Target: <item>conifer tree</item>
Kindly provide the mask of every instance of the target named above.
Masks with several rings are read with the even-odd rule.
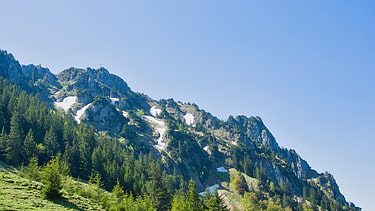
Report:
[[[159,210],[167,210],[170,208],[171,202],[171,196],[170,192],[167,188],[164,180],[162,177],[162,173],[160,168],[160,164],[156,163],[158,162],[153,161],[150,166],[150,172],[149,172],[151,181],[150,179],[147,184],[147,191],[149,195],[152,200],[155,207]]]
[[[187,196],[187,199],[186,199],[189,205],[189,210],[196,211],[203,210],[204,208],[203,202],[202,201],[197,191],[195,190],[196,186],[195,182],[192,180],[189,181]]]
[[[38,158],[36,157],[31,157],[29,163],[26,167],[22,167],[21,170],[21,175],[22,175],[27,178],[31,180],[38,181],[40,180],[41,176],[41,169],[38,165]]]
[[[122,186],[121,186],[119,181],[117,179],[117,182],[115,186],[113,187],[112,192],[117,198],[119,201],[120,203],[122,200],[122,198],[125,192],[123,190]]]
[[[187,202],[186,197],[179,195],[174,195],[172,203],[172,206],[171,211],[183,211],[188,210],[190,209],[188,201]]]
[[[30,158],[37,155],[37,144],[34,139],[34,134],[32,129],[30,129],[27,134],[24,141],[24,144],[26,155],[29,159]]]
[[[208,211],[229,211],[229,210],[225,204],[224,200],[223,199],[219,194],[217,189],[215,189],[213,196],[212,193],[206,192],[205,200],[205,204],[208,209]]]
[[[66,171],[65,167],[63,167],[64,164],[62,163],[60,159],[60,155],[58,155],[48,162],[46,166],[43,168],[42,177],[42,181],[44,185],[42,191],[47,199],[56,199],[61,198],[62,194],[61,189],[62,191],[63,183],[63,174],[61,173],[67,173],[63,171]]]
[[[6,157],[8,162],[14,165],[18,165],[22,163],[25,159],[25,156],[23,144],[23,133],[21,125],[19,113],[15,111],[12,116],[10,124],[11,125],[6,146]]]
[[[0,158],[1,160],[5,160],[6,151],[8,139],[7,134],[5,131],[5,127],[2,127],[2,131],[0,135]]]
[[[56,134],[53,128],[54,127],[50,127],[48,131],[46,133],[44,139],[44,143],[46,147],[46,151],[48,157],[53,156],[60,152],[60,146],[58,142]]]
[[[284,208],[288,207],[290,204],[290,200],[288,196],[284,193],[282,199],[282,204]]]
[[[256,194],[257,193],[251,192],[245,192],[244,197],[242,201],[243,206],[245,211],[257,211],[262,210],[262,208],[259,202],[259,200]]]
[[[78,143],[74,142],[73,143],[72,145],[68,144],[66,144],[66,146],[64,154],[64,159],[67,163],[69,166],[70,171],[72,176],[74,177],[87,178],[87,175],[84,173],[88,170],[84,169],[82,157],[80,152]]]

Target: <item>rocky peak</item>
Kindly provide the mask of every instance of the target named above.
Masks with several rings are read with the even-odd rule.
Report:
[[[96,96],[103,96],[115,98],[120,98],[124,97],[128,98],[134,94],[130,89],[124,80],[117,76],[109,73],[107,69],[103,68],[96,69],[90,68],[85,69],[73,68],[73,67],[63,71],[57,75],[58,81],[64,86],[63,93],[58,97],[64,97],[70,95],[77,95],[79,100],[77,102],[86,104],[92,102]],[[119,100],[119,106],[123,107],[126,105]]]
[[[269,148],[273,150],[278,151],[279,147],[274,137],[273,136],[264,124],[261,118],[259,117],[247,117],[243,115],[240,115],[235,117],[231,116],[228,118],[226,122],[230,125],[234,127],[247,134],[247,136],[253,140],[255,140],[257,145],[261,145]]]
[[[334,198],[338,200],[341,204],[345,204],[346,202],[345,198],[340,192],[339,187],[336,182],[334,178],[330,173],[326,172],[320,176],[316,178],[312,179],[320,188],[325,194],[331,198]]]
[[[53,74],[51,73],[49,69],[41,66],[42,65],[36,65],[31,64],[27,65],[22,65],[22,73],[30,80],[34,82],[37,82],[38,80],[42,80],[46,82],[55,86],[60,87],[60,86],[57,81],[57,77]]]
[[[97,88],[101,89],[108,88],[114,89],[122,94],[126,94],[127,91],[130,91],[130,89],[124,80],[117,76],[109,73],[107,69],[103,68],[96,69],[90,68],[84,69],[74,68],[72,67],[58,74],[57,77],[61,83],[69,83],[83,89],[83,88],[88,89]]]
[[[24,88],[26,88],[27,84],[26,78],[23,74],[21,66],[17,60],[15,59],[13,55],[4,50],[0,50],[0,76],[3,77],[9,81],[18,85]]]

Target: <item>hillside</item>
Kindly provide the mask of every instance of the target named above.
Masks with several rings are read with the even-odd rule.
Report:
[[[0,206],[2,210],[99,210],[103,209],[100,205],[91,198],[81,196],[76,194],[71,194],[66,191],[73,183],[66,183],[64,195],[64,198],[55,200],[47,200],[44,198],[41,190],[43,185],[42,183],[34,181],[21,177],[16,169],[0,161]],[[82,183],[78,183],[80,187],[88,186]]]
[[[188,202],[194,199],[198,210],[209,210],[211,206],[225,205],[233,210],[264,210],[273,208],[279,210],[361,210],[352,203],[346,201],[332,175],[328,173],[320,173],[315,170],[293,150],[280,147],[277,142],[260,117],[231,116],[226,120],[221,120],[194,104],[177,102],[172,99],[155,100],[131,90],[127,83],[104,68],[94,69],[69,68],[55,76],[45,67],[29,65],[20,65],[11,54],[1,50],[0,59],[0,75],[7,80],[1,80],[0,87],[1,118],[0,123],[2,130],[0,146],[0,159],[15,166],[28,163],[31,158],[36,156],[41,166],[47,165],[52,156],[59,154],[70,170],[70,175],[87,181],[93,174],[99,174],[104,188],[110,191],[118,184],[124,192],[140,196],[149,196],[153,207],[159,210],[179,210],[186,205],[190,209],[193,205]],[[216,197],[211,198],[205,191],[215,195],[215,188],[223,198],[213,205]],[[198,195],[204,196],[197,199]]]

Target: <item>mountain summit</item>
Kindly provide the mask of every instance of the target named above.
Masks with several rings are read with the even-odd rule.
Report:
[[[62,122],[61,130],[54,128],[40,134],[42,140],[37,140],[38,147],[45,147],[40,156],[47,160],[47,152],[60,153],[69,162],[68,153],[76,152],[80,162],[71,162],[72,175],[83,179],[88,178],[90,172],[99,172],[104,179],[104,187],[110,190],[116,182],[120,182],[128,192],[136,194],[145,194],[152,185],[153,178],[162,177],[169,190],[163,190],[169,194],[177,194],[179,188],[184,190],[185,185],[191,178],[197,189],[203,197],[218,191],[228,207],[234,210],[262,210],[274,206],[284,210],[360,210],[352,203],[348,203],[341,193],[333,176],[328,173],[320,173],[310,167],[308,163],[294,150],[280,147],[275,138],[267,128],[260,117],[231,116],[225,121],[221,120],[194,104],[178,102],[172,99],[155,100],[145,95],[132,91],[124,80],[104,68],[94,69],[69,68],[56,75],[39,65],[20,65],[11,54],[1,50],[0,59],[0,75],[10,83],[17,85],[31,95],[37,94],[51,109],[71,120],[64,120],[74,127],[86,125],[94,130],[86,133],[78,132],[74,135],[64,132],[66,127]],[[147,173],[136,176],[131,170],[120,166],[132,161],[126,160],[117,154],[125,151],[141,157],[147,155],[161,162],[158,174]],[[101,134],[111,140],[111,148],[104,153],[97,148],[106,142]],[[155,202],[158,209],[164,210],[174,206],[171,199],[165,199],[165,207]],[[59,144],[57,148],[45,138],[51,131]],[[81,133],[82,137],[89,136],[95,132],[99,138],[91,138],[71,137]],[[114,152],[109,160],[104,160],[110,150]],[[10,133],[11,123],[2,125]],[[10,114],[3,122],[13,119]],[[7,158],[5,149],[2,156]],[[96,144],[90,143],[95,139]],[[180,178],[179,182],[174,178]]]

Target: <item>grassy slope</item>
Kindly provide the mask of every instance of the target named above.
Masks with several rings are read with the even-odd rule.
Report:
[[[42,187],[42,184],[37,182],[26,179],[21,177],[16,174],[16,170],[0,161],[0,209],[3,210],[102,210],[101,206],[94,202],[90,199],[74,194],[68,194],[65,190],[64,194],[64,198],[62,199],[52,201],[44,199],[41,191]]]

